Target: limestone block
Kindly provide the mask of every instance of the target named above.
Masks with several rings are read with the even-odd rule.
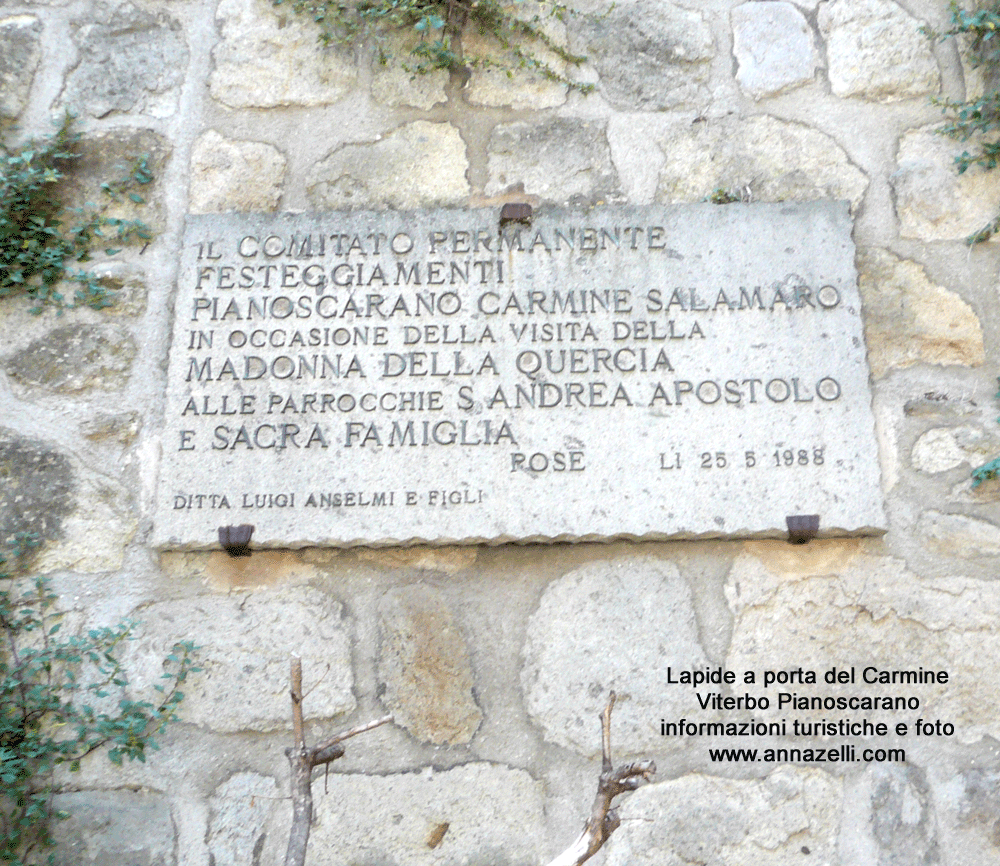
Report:
[[[964,464],[977,466],[987,461],[992,453],[997,450],[997,443],[991,440],[981,427],[961,426],[952,428],[940,427],[929,430],[920,436],[914,444],[911,453],[911,464],[915,470],[928,474],[936,474],[954,469]]]
[[[394,716],[396,722],[417,738],[437,745],[469,743],[483,717],[472,693],[473,677],[466,642],[450,608],[433,590],[423,584],[389,591],[379,603],[380,650],[378,660],[378,676],[385,689],[383,700]]]
[[[59,187],[67,206],[88,209],[90,203],[105,208],[104,216],[126,220],[141,220],[151,228],[154,238],[166,229],[166,216],[163,179],[172,150],[170,141],[148,129],[115,129],[102,134],[88,135],[82,144],[80,157],[74,161],[72,169]],[[102,188],[102,183],[119,181],[129,176],[136,161],[145,157],[152,181],[134,189],[144,200],[143,204],[134,202],[125,195],[112,202]],[[126,290],[126,302],[135,293],[126,286],[140,279],[134,274],[122,274],[116,258],[92,267],[111,288]],[[99,246],[119,246],[108,234],[108,242]]]
[[[247,212],[268,212],[276,210],[282,192],[287,160],[277,148],[263,142],[243,141],[228,139],[212,129],[199,136],[192,149],[190,178],[189,209],[191,213],[210,213],[230,211]]]
[[[378,548],[358,548],[356,554],[359,560],[369,562],[392,569],[414,569],[424,571],[436,571],[448,574],[455,574],[471,567],[478,557],[478,548],[473,546],[459,547],[438,547]]]
[[[302,657],[309,718],[322,719],[349,712],[355,707],[348,625],[342,615],[342,605],[319,591],[305,586],[279,590],[195,598],[153,604],[134,612],[133,619],[140,621],[136,639],[127,647],[128,666],[137,692],[159,681],[161,661],[177,641],[192,640],[201,647],[197,660],[203,671],[190,677],[184,688],[186,698],[180,713],[184,721],[222,732],[246,730],[266,731],[285,729],[292,725],[289,695],[289,664],[292,653]]]
[[[187,70],[188,47],[180,22],[164,13],[152,13],[125,1],[119,5],[103,5],[76,21],[73,36],[79,55],[79,62],[68,77],[60,100],[69,110],[83,112],[98,118],[117,112],[126,113],[138,112],[158,117],[169,117],[176,111],[180,88]]]
[[[137,523],[134,513],[134,502],[120,485],[96,474],[86,473],[82,478],[74,511],[63,519],[62,535],[46,545],[39,553],[34,566],[42,572],[69,570],[89,574],[115,571],[122,567],[125,549],[135,535]]]
[[[276,851],[283,851],[287,843],[287,825],[290,812],[285,805],[286,792],[273,778],[250,772],[241,772],[235,774],[217,787],[209,799],[210,815],[206,839],[210,860],[216,866],[258,866],[262,863],[277,863]]]
[[[123,790],[119,791],[87,791],[55,794],[53,808],[69,813],[69,819],[52,822],[51,828],[56,843],[54,866],[174,866],[176,862],[177,832],[167,798],[159,794]]]
[[[941,75],[931,49],[931,40],[920,32],[921,22],[892,0],[833,0],[820,6],[818,18],[820,28],[826,42],[829,73],[832,91],[835,95],[888,102],[938,93]]]
[[[83,422],[80,426],[81,432],[89,439],[93,441],[112,441],[126,447],[134,443],[142,426],[142,418],[138,412],[133,411],[122,413],[100,413],[94,417]]]
[[[914,765],[873,765],[867,771],[870,794],[871,834],[879,850],[878,863],[888,866],[903,866],[907,864],[938,862],[938,844],[935,815],[924,771]]]
[[[892,370],[923,363],[946,365],[979,366],[984,362],[983,334],[979,320],[970,306],[956,294],[929,281],[922,267],[913,262],[901,260],[885,250],[870,248],[858,252],[859,287],[862,299],[868,355],[873,377],[879,378]]]
[[[18,116],[27,104],[33,79],[41,57],[40,37],[43,25],[33,15],[17,15],[0,18],[0,117],[14,118]]]
[[[699,639],[690,589],[674,564],[645,557],[616,561],[598,561],[582,566],[550,584],[529,622],[521,678],[529,714],[541,727],[547,740],[587,755],[600,754],[601,744],[596,720],[612,689],[618,694],[614,720],[618,747],[631,754],[665,747],[657,725],[660,717],[684,716],[692,710],[693,698],[678,689],[664,688],[668,667],[678,670],[708,663]]]
[[[372,74],[371,95],[377,102],[391,106],[409,106],[426,110],[448,99],[445,90],[450,74],[445,70],[437,70],[416,76],[401,65],[410,59],[410,53],[420,40],[416,35],[386,36],[382,47],[390,57],[387,63],[381,63],[377,57],[372,60]]]
[[[334,773],[329,776],[329,793],[316,798],[316,818],[309,841],[309,863],[318,866],[338,866],[345,863],[403,866],[444,866],[461,863],[470,866],[532,866],[543,861],[545,816],[543,786],[522,770],[475,762],[442,772],[432,771],[374,776]]]
[[[711,31],[702,14],[669,3],[650,0],[633,0],[623,3],[616,3],[595,14],[570,17],[568,21],[574,38],[571,47],[578,53],[584,54],[600,76],[599,92],[618,109],[646,111],[700,106],[709,100],[708,83],[711,63],[715,50]]]
[[[731,14],[733,33],[733,52],[738,65],[736,78],[742,89],[756,99],[776,94],[811,82],[820,62],[811,28],[802,13],[791,3],[763,0],[763,2],[747,2],[735,7]]]
[[[741,686],[740,692],[771,698],[771,709],[757,713],[763,721],[778,721],[789,712],[777,708],[776,691],[793,691],[802,696],[912,696],[920,699],[919,716],[954,723],[957,742],[970,743],[985,735],[995,737],[1000,729],[993,707],[1000,685],[1000,670],[988,661],[1000,652],[995,622],[1000,612],[1000,587],[994,583],[958,577],[919,579],[900,560],[858,553],[847,562],[817,574],[802,575],[776,572],[750,554],[737,558],[726,582],[725,593],[735,616],[732,641],[724,666],[740,675],[751,669],[758,673],[757,685]],[[860,682],[863,668],[870,666],[882,671],[923,669],[950,673],[947,684],[878,685]],[[816,671],[818,684],[762,688],[760,672],[800,668]],[[854,667],[859,683],[839,685],[824,684],[822,674],[833,666],[842,671]],[[830,716],[827,710],[796,710],[796,717],[807,720]],[[865,711],[871,721],[900,721],[893,712]]]
[[[663,864],[712,864],[716,866],[799,866],[804,863],[838,864],[837,847],[842,795],[842,781],[818,770],[782,766],[761,780],[732,780],[698,774],[691,774],[638,789],[621,807],[622,824],[606,846],[608,866],[659,866]]]
[[[926,547],[940,555],[965,559],[981,557],[994,557],[1000,554],[1000,527],[989,521],[960,514],[950,514],[928,509],[922,514],[916,528]]]
[[[22,436],[10,429],[0,427],[0,540],[5,540],[17,533],[33,533],[41,540],[60,537],[63,531],[63,522],[76,506],[78,485],[74,468],[69,457],[48,443]]]
[[[288,6],[276,10],[268,0],[221,0],[216,12],[222,38],[213,51],[215,66],[210,78],[210,92],[215,99],[232,108],[327,105],[341,100],[356,83],[357,72],[351,52],[343,47],[322,47],[318,41],[319,30],[307,16],[295,14]]]
[[[528,121],[500,125],[494,128],[489,144],[489,178],[485,190],[487,195],[498,194],[509,188],[523,187],[525,194],[538,196],[547,201],[563,203],[593,203],[617,199],[620,195],[619,181],[612,163],[605,122],[557,118],[542,122]]]
[[[76,394],[96,390],[116,390],[125,386],[138,349],[128,330],[113,324],[95,325],[68,325],[52,329],[43,338],[4,358],[3,367],[12,380],[24,386],[42,389],[60,394]]]
[[[316,164],[310,172],[307,189],[310,202],[316,210],[370,208],[407,209],[459,204],[469,195],[469,185],[466,175],[468,164],[465,145],[457,129],[450,124],[416,121],[398,128],[374,143],[349,144],[338,147]]]
[[[221,592],[236,589],[251,589],[309,582],[317,576],[317,570],[313,565],[303,561],[305,552],[300,550],[255,550],[251,557],[230,557],[225,551],[216,550],[195,553],[175,551],[162,553],[160,565],[164,572],[176,579],[201,581],[215,591]]]
[[[936,133],[936,125],[907,132],[901,139],[897,156],[897,171],[889,178],[894,194],[901,236],[925,241],[948,240],[962,240],[989,224],[997,216],[997,203],[1000,199],[1000,173],[972,168],[960,175],[955,168],[955,158],[965,151],[974,149],[975,140],[964,142],[954,141]]]
[[[939,849],[950,852],[952,859],[946,862],[971,866],[995,866],[1000,860],[1000,827],[997,816],[997,799],[1000,788],[1000,774],[994,757],[978,766],[956,770],[943,767],[929,770],[934,809],[939,836]]]
[[[33,557],[32,568],[41,573],[67,568],[86,573],[111,571],[121,567],[125,546],[134,535],[136,524],[126,492],[117,484],[87,471],[74,460],[48,443],[22,436],[14,431],[0,427],[0,527],[0,539],[6,539],[17,533],[35,533],[43,544]]]
[[[542,74],[519,68],[519,58],[511,51],[505,51],[493,40],[482,36],[470,27],[463,39],[463,49],[466,57],[479,57],[498,62],[501,66],[494,66],[489,63],[479,66],[473,65],[466,89],[466,99],[473,104],[520,109],[542,109],[558,106],[566,101],[567,86],[547,78]],[[532,22],[556,45],[565,47],[567,43],[566,25],[537,2],[521,0],[504,8],[516,18]],[[566,76],[568,69],[567,63],[541,42],[526,40],[524,48],[559,75]]]
[[[764,116],[743,119],[728,117],[692,124],[686,119],[667,128],[658,142],[667,160],[659,175],[657,200],[668,203],[698,201],[707,198],[717,189],[749,189],[753,201],[809,200],[826,198],[850,200],[853,211],[859,205],[868,183],[866,176],[852,164],[843,149],[829,136],[799,124]]]

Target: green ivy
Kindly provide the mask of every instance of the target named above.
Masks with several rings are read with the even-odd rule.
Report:
[[[145,202],[138,190],[152,181],[148,156],[139,157],[120,180],[101,184],[105,199],[101,206],[90,204],[83,208],[68,208],[60,198],[61,184],[73,162],[79,158],[81,136],[73,130],[73,117],[67,114],[54,134],[13,149],[0,145],[0,297],[26,294],[36,302],[31,311],[38,313],[47,304],[63,307],[80,304],[99,309],[112,304],[111,294],[93,274],[74,265],[88,261],[95,249],[114,256],[125,245],[152,239],[150,231],[142,221],[111,218],[105,214],[112,202],[127,199],[139,205]],[[73,298],[66,299],[58,287],[67,282],[73,286]]]
[[[572,53],[552,39],[544,30],[545,20],[552,18],[562,21],[573,12],[556,0],[541,0],[538,13],[524,19],[514,14],[515,7],[492,0],[362,0],[346,3],[335,0],[273,0],[274,6],[289,6],[295,13],[307,17],[319,26],[319,42],[324,45],[351,45],[366,39],[373,44],[379,61],[384,65],[395,59],[388,38],[409,33],[419,38],[405,59],[399,61],[403,69],[415,75],[441,70],[467,73],[470,68],[498,68],[511,77],[516,69],[523,69],[585,93],[594,90],[593,85],[572,81],[537,54],[538,50],[546,49],[563,61],[576,67],[587,58]],[[462,33],[476,32],[504,53],[497,55],[467,55],[462,49]]]
[[[145,761],[147,752],[157,748],[156,737],[175,716],[183,697],[180,687],[190,673],[200,670],[192,664],[193,645],[189,642],[176,645],[165,661],[161,681],[153,686],[157,694],[154,701],[132,699],[127,691],[128,679],[117,653],[130,637],[131,625],[123,622],[114,627],[92,629],[83,634],[66,636],[60,633],[60,615],[54,608],[56,600],[45,579],[21,574],[26,555],[36,543],[31,536],[19,535],[0,549],[0,785],[0,862],[20,866],[53,861],[51,821],[68,816],[53,809],[54,771],[62,765],[75,772],[85,756],[106,747],[109,760],[120,765],[124,759]]]
[[[943,34],[929,34],[939,38],[962,36],[970,38],[969,59],[973,66],[985,70],[989,85],[985,94],[977,98],[965,101],[936,100],[950,119],[939,131],[943,134],[963,142],[976,138],[976,144],[955,158],[956,168],[961,175],[974,165],[988,171],[996,168],[1000,161],[1000,92],[996,85],[1000,55],[1000,2],[990,2],[973,11],[966,11],[953,2],[951,6],[951,28]],[[967,243],[971,245],[988,240],[1000,230],[1000,213],[990,223],[967,238]]]

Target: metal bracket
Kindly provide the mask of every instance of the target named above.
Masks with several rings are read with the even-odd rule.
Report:
[[[817,537],[820,519],[820,515],[795,515],[785,516],[789,535],[788,542],[794,544],[804,544]]]
[[[525,203],[506,203],[501,209],[499,221],[499,227],[501,231],[507,225],[511,223],[518,223],[526,226],[530,226],[532,221],[532,205]]]
[[[219,527],[218,534],[220,543],[230,557],[251,557],[251,550],[249,545],[255,526],[248,524]]]

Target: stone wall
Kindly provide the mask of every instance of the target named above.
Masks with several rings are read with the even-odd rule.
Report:
[[[586,97],[528,75],[475,70],[465,84],[440,73],[413,81],[361,50],[319,49],[311,26],[262,0],[0,0],[0,112],[28,133],[44,132],[62,110],[78,113],[88,144],[72,194],[83,201],[126,155],[151,153],[153,244],[97,266],[122,297],[113,310],[31,314],[20,299],[0,301],[0,534],[35,530],[49,539],[35,562],[84,626],[132,618],[142,623],[128,653],[136,681],[148,683],[173,639],[200,643],[204,671],[191,682],[182,717],[150,762],[117,768],[99,755],[63,781],[60,864],[272,864],[280,862],[288,830],[289,653],[302,654],[314,738],[392,711],[397,722],[354,740],[327,780],[318,781],[311,864],[532,864],[545,862],[575,837],[589,808],[599,763],[598,711],[613,687],[621,697],[613,736],[622,757],[655,757],[658,777],[623,806],[623,825],[597,863],[1000,864],[1000,755],[998,751],[1000,482],[971,487],[969,469],[1000,453],[995,395],[1000,331],[997,246],[966,247],[962,239],[991,218],[1000,202],[1000,175],[955,174],[951,159],[963,147],[936,135],[934,96],[960,98],[982,86],[953,43],[930,44],[919,28],[947,26],[946,0],[845,0],[741,3],[730,0],[584,0],[553,36],[590,57],[579,75],[599,88]],[[726,541],[257,552],[247,560],[216,553],[156,552],[148,545],[171,311],[185,213],[560,203],[662,203],[700,201],[720,189],[749,200],[841,198],[851,201],[889,530],[884,537],[810,542]],[[909,687],[921,700],[920,717],[953,722],[954,735],[888,738],[906,751],[906,763],[712,763],[708,746],[781,746],[783,741],[661,737],[659,720],[733,718],[698,710],[689,689],[666,683],[667,669],[723,665],[729,669],[947,669],[948,685]]]

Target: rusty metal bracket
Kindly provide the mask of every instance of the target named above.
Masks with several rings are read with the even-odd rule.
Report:
[[[794,544],[804,544],[817,537],[820,519],[820,515],[795,515],[785,516],[789,535],[788,542]]]
[[[252,552],[249,546],[255,527],[249,524],[219,527],[218,534],[220,543],[230,557],[250,557]]]

